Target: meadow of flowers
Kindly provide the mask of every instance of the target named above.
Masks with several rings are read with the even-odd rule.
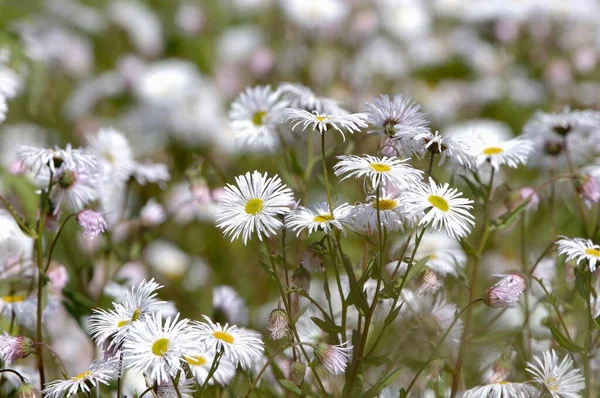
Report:
[[[591,0],[93,0],[0,1],[0,397],[118,397],[256,397],[597,398],[600,392],[600,3]]]

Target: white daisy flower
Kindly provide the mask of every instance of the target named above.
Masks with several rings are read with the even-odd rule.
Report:
[[[368,234],[377,231],[378,215],[382,225],[387,231],[392,232],[400,230],[404,231],[405,227],[409,227],[414,225],[414,217],[405,211],[401,198],[400,192],[388,192],[383,188],[378,202],[375,195],[371,195],[366,199],[371,202],[364,204],[359,204],[353,207],[349,216],[353,226],[356,230]]]
[[[79,166],[93,169],[98,166],[96,157],[80,149],[73,149],[69,143],[65,149],[57,148],[51,149],[20,145],[15,148],[15,158],[23,163],[33,172],[37,175],[46,167],[55,174],[58,168],[64,165],[69,168]]]
[[[16,323],[28,329],[33,329],[36,324],[36,320],[37,298],[33,297],[34,296],[29,297],[24,294],[14,294],[12,295],[0,296],[0,314],[10,319],[14,314]]]
[[[420,185],[423,172],[414,168],[406,163],[408,159],[401,160],[395,157],[384,157],[380,158],[366,154],[361,157],[354,155],[348,155],[338,156],[339,161],[334,167],[334,172],[336,176],[345,175],[341,181],[351,177],[368,179],[371,183],[372,188],[376,188],[379,184],[383,185],[389,183],[400,189],[408,189],[416,185]]]
[[[280,99],[279,91],[273,92],[270,86],[257,86],[253,88],[248,88],[238,96],[231,106],[231,110],[229,115],[232,121],[231,126],[236,133],[236,144],[241,150],[272,151],[278,148],[281,142],[276,130],[280,119],[281,113],[288,103]]]
[[[8,111],[8,107],[6,99],[3,95],[0,94],[0,123],[2,123],[5,119],[6,121],[6,115]]]
[[[266,173],[262,176],[257,170],[251,174],[249,172],[235,178],[237,186],[229,184],[225,187],[225,192],[219,204],[219,209],[216,217],[217,227],[222,228],[224,235],[232,235],[232,241],[236,239],[241,235],[245,245],[253,232],[257,233],[259,239],[273,235],[282,227],[282,223],[278,216],[286,214],[294,204],[293,194],[291,190],[281,183],[281,179],[277,175],[268,178]]]
[[[315,356],[320,362],[331,374],[336,375],[344,372],[347,366],[348,360],[351,355],[353,347],[346,342],[339,345],[331,345],[324,343],[320,343],[315,346],[313,352]]]
[[[489,162],[493,168],[498,169],[501,165],[505,164],[509,167],[513,168],[517,168],[520,164],[525,165],[529,156],[534,148],[534,143],[530,140],[522,136],[517,137],[509,140],[501,140],[494,136],[481,136],[482,140],[478,161],[479,165]]]
[[[590,271],[594,273],[597,267],[597,262],[600,261],[600,245],[594,244],[590,239],[561,237],[561,239],[557,242],[558,248],[558,253],[566,256],[567,261],[575,260],[578,265],[582,261],[587,260]]]
[[[337,115],[349,114],[347,111],[339,106],[337,101],[330,98],[318,96],[309,88],[297,83],[283,83],[278,87],[277,92],[280,93],[281,97],[288,102],[288,108],[294,108],[303,109],[310,112],[314,111],[319,113],[323,113]]]
[[[100,383],[107,385],[117,377],[118,367],[118,359],[106,361],[96,360],[90,366],[88,370],[67,380],[55,380],[45,384],[44,392],[44,396],[51,398],[63,398],[77,395],[79,393],[88,393]]]
[[[88,150],[98,158],[102,176],[116,185],[122,187],[130,177],[134,164],[133,152],[129,142],[123,133],[113,128],[102,128],[94,135],[88,136]]]
[[[134,177],[138,184],[145,185],[152,183],[158,184],[163,190],[166,186],[166,183],[170,181],[171,177],[167,164],[143,162],[145,163],[135,163],[132,172]]]
[[[258,333],[245,329],[239,328],[234,325],[230,326],[226,323],[223,327],[219,322],[215,323],[208,316],[203,316],[205,322],[195,322],[195,326],[198,333],[197,342],[204,343],[209,352],[217,352],[222,348],[224,351],[224,357],[245,369],[251,368],[254,362],[263,356],[264,344]]]
[[[433,230],[444,230],[451,239],[459,239],[468,235],[475,224],[474,217],[469,211],[472,207],[473,201],[465,198],[456,189],[450,188],[448,183],[438,186],[430,177],[429,184],[420,184],[414,186],[402,196],[406,210],[410,213],[424,214],[419,222],[419,225],[427,225]]]
[[[432,155],[441,155],[437,165],[441,165],[445,162],[446,158],[450,158],[452,162],[457,163],[466,168],[471,169],[475,167],[477,163],[479,152],[477,147],[465,139],[458,137],[445,137],[441,135],[436,131],[435,133],[427,132],[416,135],[413,139],[421,149],[419,155],[429,151]]]
[[[120,349],[123,342],[130,327],[138,318],[132,319],[130,311],[120,304],[114,304],[114,309],[109,310],[97,309],[92,310],[95,313],[88,318],[88,331],[98,346],[103,348],[110,356],[116,352],[114,351]]]
[[[438,231],[428,231],[423,236],[417,249],[415,256],[416,259],[428,257],[427,266],[436,273],[444,277],[449,275],[458,276],[457,269],[464,268],[467,259],[466,255],[459,242],[448,237],[444,232]],[[386,265],[389,271],[393,272],[397,265],[397,260]],[[394,247],[393,253],[399,253],[400,247],[403,246],[404,242],[399,242]],[[406,270],[406,263],[402,262],[399,269],[400,275],[403,275]],[[414,243],[412,239],[407,248],[406,253],[411,253],[414,248]]]
[[[315,33],[326,30],[330,30],[334,27],[342,23],[350,11],[350,5],[340,0],[279,0],[280,4],[286,17],[293,22],[303,28],[306,32]]]
[[[185,360],[189,366],[192,373],[200,385],[204,383],[215,358],[214,353],[208,350],[196,350],[185,356]],[[236,371],[235,365],[225,357],[222,357],[217,368],[208,383],[210,385],[214,385],[215,382],[224,386],[228,384],[235,375]]]
[[[409,98],[398,93],[391,101],[388,95],[381,95],[371,103],[365,103],[369,111],[369,120],[375,129],[368,131],[372,133],[384,134],[389,137],[398,139],[409,138],[411,139],[418,134],[423,133],[428,131],[428,122],[420,106]]]
[[[197,337],[188,324],[188,319],[179,320],[179,313],[173,319],[169,316],[163,324],[162,313],[154,313],[151,315],[147,315],[142,322],[138,322],[128,331],[128,335],[123,345],[123,359],[125,367],[134,371],[147,374],[151,380],[162,381],[169,381],[171,376],[175,376],[178,371],[182,370],[182,360],[184,356],[189,354],[198,344]]]
[[[154,312],[160,312],[164,307],[166,303],[165,301],[158,300],[156,291],[162,288],[163,286],[157,283],[154,278],[148,281],[144,280],[137,286],[132,286],[130,290],[126,291],[122,304],[126,308],[130,315],[130,320],[135,321],[141,317]]]
[[[546,350],[543,354],[542,360],[537,355],[534,359],[535,363],[529,362],[527,364],[526,370],[533,375],[533,380],[538,383],[555,398],[578,398],[581,396],[580,391],[585,388],[585,380],[579,369],[573,368],[573,360],[567,354],[560,363],[557,355],[554,350]]]
[[[212,304],[213,302],[213,317],[219,320],[223,319],[224,322],[245,325],[248,321],[248,308],[244,300],[233,287],[225,285],[213,287]]]
[[[309,235],[321,229],[326,235],[334,228],[343,231],[343,227],[347,220],[351,207],[346,203],[339,206],[333,210],[333,217],[332,217],[329,206],[326,202],[320,202],[307,207],[301,206],[286,216],[286,226],[299,235],[302,231],[306,229]]]
[[[341,133],[344,140],[345,140],[344,132],[348,132],[352,134],[355,132],[359,132],[364,128],[368,127],[368,115],[365,113],[360,113],[339,115],[322,113],[314,111],[312,113],[302,109],[287,108],[283,111],[282,116],[284,121],[288,122],[293,129],[300,125],[304,131],[310,126],[314,131],[319,131],[321,135],[329,130],[334,129]]]
[[[460,398],[538,398],[540,395],[540,391],[528,384],[522,383],[515,383],[503,381],[498,382],[476,387],[466,391],[460,395]]]

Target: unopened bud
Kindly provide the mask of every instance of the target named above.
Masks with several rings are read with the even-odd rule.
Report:
[[[429,294],[433,294],[440,290],[443,286],[443,280],[439,279],[435,273],[430,269],[426,268],[421,277],[421,285],[417,291],[417,295]]]
[[[435,383],[440,381],[442,380],[441,375],[441,373],[443,369],[445,364],[444,360],[438,358],[431,361],[428,366],[428,372],[427,379],[428,379]]]
[[[271,333],[270,337],[274,340],[278,340],[283,338],[287,335],[288,331],[288,319],[287,315],[285,311],[281,309],[274,309],[270,314],[268,318],[268,329]]]
[[[323,343],[319,343],[314,349],[313,354],[327,370],[334,375],[337,375],[345,371],[350,354],[352,350],[352,346],[346,346],[348,343],[343,343],[339,345],[330,345]]]
[[[528,284],[526,278],[519,274],[512,274],[505,277],[489,289],[486,293],[484,299],[485,304],[494,308],[511,308],[516,306],[521,295],[522,295]]]
[[[294,362],[292,365],[289,378],[295,385],[300,387],[302,384],[304,380],[306,372],[307,366],[302,362]]]
[[[5,366],[12,364],[16,360],[25,358],[34,352],[34,343],[32,339],[22,336],[14,337],[5,332],[0,338],[0,354]]]
[[[512,364],[508,359],[500,358],[493,363],[492,367],[486,377],[486,382],[490,384],[493,383],[497,383],[506,380],[512,371]]]
[[[534,188],[526,186],[527,187],[522,187],[519,191],[519,198],[521,202],[528,200],[528,203],[525,210],[535,212],[539,205],[540,199]]]
[[[593,203],[597,203],[600,199],[600,187],[596,181],[595,178],[588,174],[578,176],[575,180],[575,187],[578,193],[585,203],[587,207],[591,207]]]
[[[36,398],[38,395],[36,390],[33,385],[27,382],[23,382],[17,389],[16,398]]]
[[[311,278],[310,274],[307,269],[300,265],[292,274],[291,279],[291,284],[295,287],[302,290],[309,291],[310,286]]]
[[[302,256],[301,263],[302,266],[307,269],[311,272],[322,272],[324,269],[323,258],[323,254],[326,253],[326,249],[324,245],[319,242],[314,242],[305,250]]]

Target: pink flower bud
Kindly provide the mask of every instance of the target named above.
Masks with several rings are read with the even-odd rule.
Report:
[[[16,360],[25,358],[34,352],[34,342],[29,338],[21,336],[15,337],[9,335],[9,334],[5,332],[0,338],[0,356],[5,366],[9,366]]]
[[[286,312],[281,309],[274,309],[270,314],[268,318],[268,325],[267,329],[271,332],[270,337],[274,340],[279,340],[283,338],[287,335],[288,331],[288,318]]]
[[[511,308],[517,305],[519,298],[527,287],[528,283],[525,277],[519,274],[512,274],[505,277],[489,289],[486,293],[484,299],[485,304],[494,308]]]
[[[83,210],[77,214],[77,221],[83,230],[83,237],[86,239],[92,239],[105,231],[107,227],[107,224],[101,214],[95,211],[91,210]]]

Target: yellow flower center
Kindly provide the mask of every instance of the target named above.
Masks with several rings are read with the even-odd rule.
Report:
[[[114,165],[116,160],[113,154],[109,152],[104,152],[103,154],[104,158],[110,163]]]
[[[329,214],[322,214],[324,215],[319,215],[313,218],[314,223],[315,222],[324,223],[333,219],[331,215]]]
[[[315,118],[320,122],[322,122],[326,120],[327,118],[327,116],[316,116]]]
[[[137,307],[133,313],[131,321],[134,322],[138,320],[139,319],[140,311]]]
[[[25,299],[25,297],[21,295],[8,295],[10,296],[6,296],[2,297],[2,300],[6,303],[12,303],[23,302]]]
[[[152,348],[152,353],[157,356],[164,356],[164,354],[168,351],[169,341],[168,339],[164,338],[160,338],[153,343]]]
[[[227,343],[232,344],[234,343],[234,338],[231,334],[221,331],[217,331],[213,332],[213,334],[214,337]]]
[[[505,381],[500,381],[496,382],[496,384],[505,385],[505,384],[509,384],[509,382]]]
[[[87,377],[91,374],[91,371],[88,370],[75,376],[71,378],[71,380],[76,381],[81,380]]]
[[[596,257],[600,257],[600,250],[591,248],[587,249],[585,251],[586,254],[591,255]]]
[[[197,366],[205,364],[207,361],[205,358],[199,355],[196,355],[192,356],[186,356],[185,358],[187,363],[191,365]]]
[[[380,173],[387,172],[391,170],[391,167],[385,164],[379,163],[373,163],[369,165],[370,168],[375,171]]]
[[[488,147],[482,150],[485,155],[494,155],[499,154],[504,152],[504,149],[499,147]]]
[[[246,204],[245,209],[246,213],[253,215],[255,215],[262,211],[264,206],[263,205],[264,201],[263,200],[258,198],[253,198],[255,199],[250,199]]]
[[[379,209],[382,210],[392,210],[396,208],[397,207],[397,203],[395,200],[389,199],[380,199],[379,202]]]
[[[121,328],[131,323],[131,321],[129,320],[122,320],[118,322],[117,327],[120,328]]]
[[[266,116],[267,112],[262,110],[254,113],[253,117],[253,121],[254,125],[259,126],[264,124],[264,117]]]
[[[443,198],[439,196],[435,195],[429,195],[428,200],[432,205],[445,212],[449,211],[449,205],[447,201]]]

